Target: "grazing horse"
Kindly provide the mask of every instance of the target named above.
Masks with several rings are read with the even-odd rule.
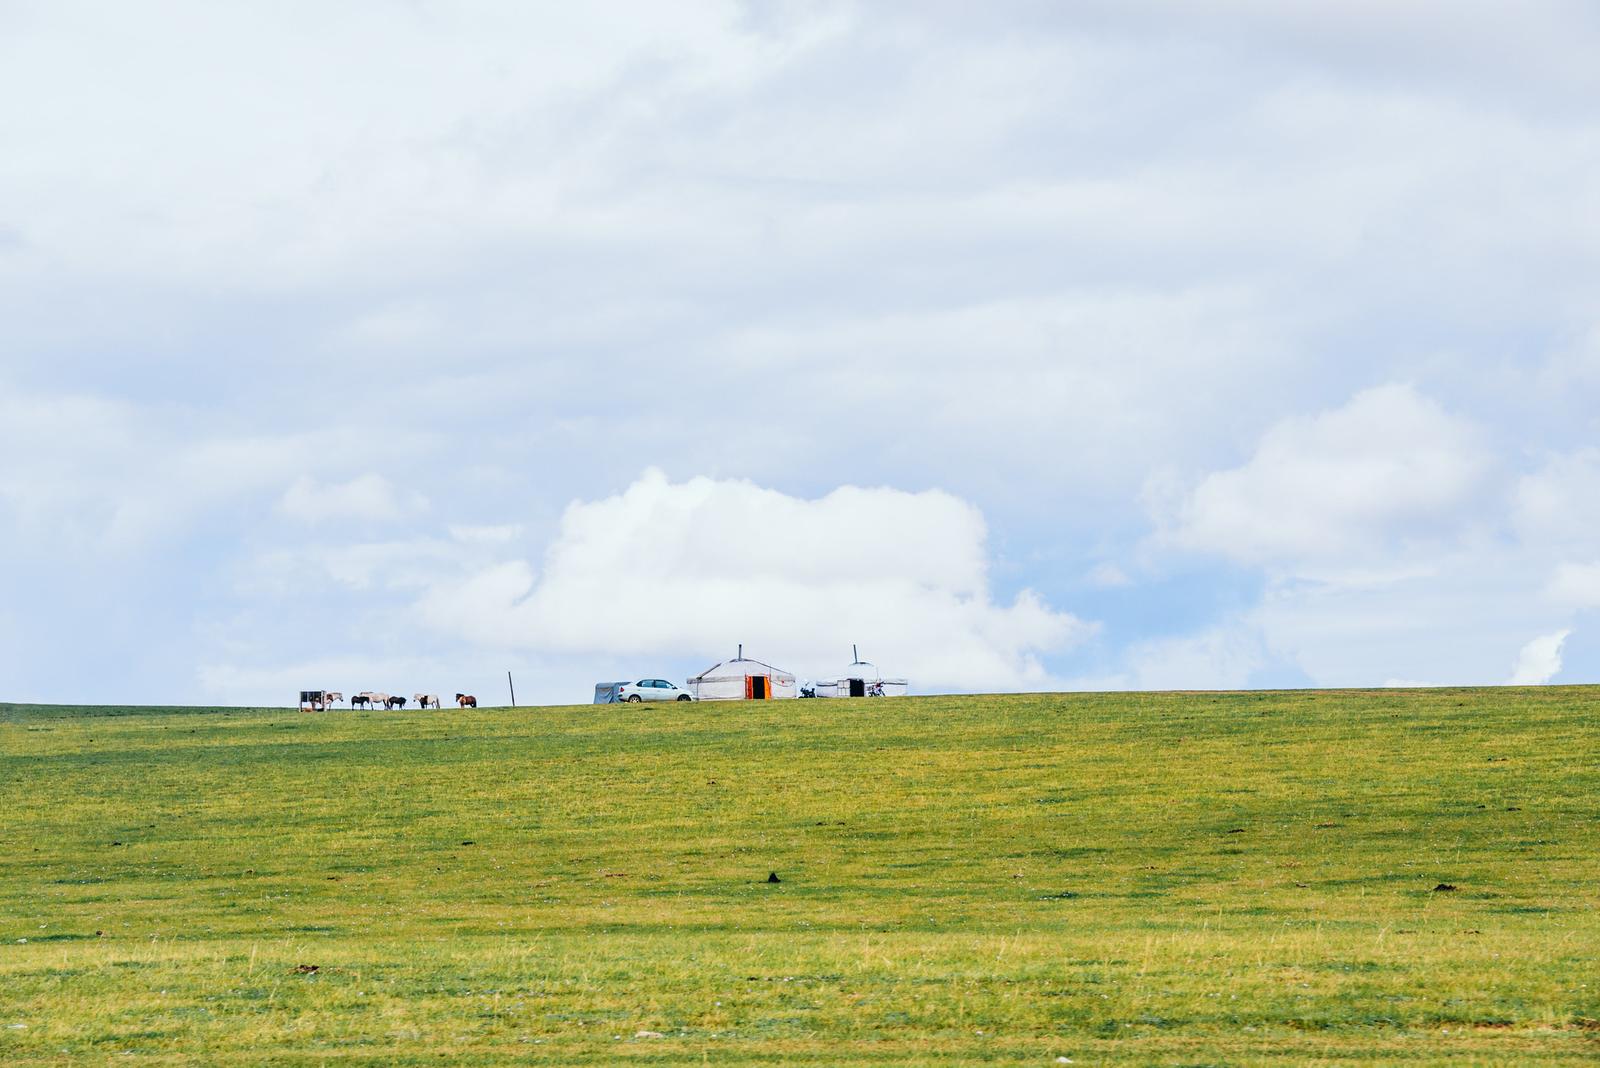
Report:
[[[456,693],[455,698],[461,708],[477,708],[477,700],[475,696],[466,694]]]
[[[382,707],[387,708],[390,695],[382,692],[370,692],[366,695],[372,708]]]
[[[341,692],[335,691],[325,691],[324,698],[325,707],[329,707],[338,702],[344,700],[344,696]]]
[[[385,706],[388,709],[403,708],[406,703],[406,698],[397,695],[386,697]]]
[[[373,695],[371,691],[363,691],[352,696],[350,700],[352,707],[363,706],[370,707],[372,703]]]
[[[431,707],[436,709],[440,707],[440,700],[438,695],[434,695],[418,693],[413,695],[413,699],[418,708],[425,709]]]

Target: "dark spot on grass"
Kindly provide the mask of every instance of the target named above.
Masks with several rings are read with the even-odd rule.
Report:
[[[1439,883],[1433,888],[1433,892],[1453,892],[1459,889],[1455,885],[1447,883]]]
[[[472,846],[476,844],[474,840],[462,840],[460,844],[463,846]]]
[[[320,965],[310,964],[301,964],[296,966],[295,971],[298,974],[312,974],[317,973],[320,969]]]

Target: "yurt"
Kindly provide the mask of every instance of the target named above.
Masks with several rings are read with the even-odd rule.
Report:
[[[852,649],[853,662],[834,678],[818,680],[815,686],[816,697],[906,696],[909,692],[909,681],[904,678],[884,678],[873,664],[860,659],[855,645]]]
[[[741,644],[737,656],[732,660],[721,662],[686,680],[689,691],[699,700],[758,700],[792,698],[797,697],[796,679],[792,674],[761,661],[743,657]]]

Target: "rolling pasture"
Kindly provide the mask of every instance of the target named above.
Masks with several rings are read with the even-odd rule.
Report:
[[[0,1064],[1010,1064],[1025,1065],[1596,1064],[1600,1043],[1600,690],[1547,689],[1014,696],[308,714],[282,709],[0,707]]]

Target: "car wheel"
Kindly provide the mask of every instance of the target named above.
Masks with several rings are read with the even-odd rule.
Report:
[[[642,702],[642,697],[637,694],[632,694],[625,699],[630,703],[638,703]]]
[[[676,699],[677,701],[682,702],[686,702],[691,700],[691,696],[687,694],[680,694]]]

